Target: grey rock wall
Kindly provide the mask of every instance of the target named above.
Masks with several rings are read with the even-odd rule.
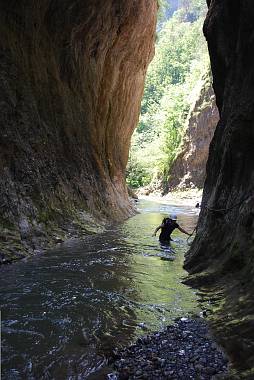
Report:
[[[197,235],[187,256],[185,266],[192,275],[192,283],[213,294],[218,293],[221,300],[212,318],[214,330],[239,370],[251,371],[242,378],[254,379],[254,305],[253,301],[254,293],[254,155],[254,52],[254,2],[249,0],[235,1],[212,0],[204,27],[210,53],[216,98],[220,114],[220,118],[210,148],[201,213],[198,225]]]

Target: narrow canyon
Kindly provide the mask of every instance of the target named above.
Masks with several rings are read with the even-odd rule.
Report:
[[[121,221],[135,214],[135,209],[129,199],[125,179],[125,172],[132,133],[137,125],[147,68],[154,54],[158,5],[156,0],[77,0],[28,0],[24,2],[0,0],[0,124],[0,262],[5,263],[32,255],[70,237],[94,233],[107,223]],[[252,0],[208,0],[208,13],[203,27],[210,54],[214,91],[219,114],[219,120],[209,150],[202,204],[195,240],[186,256],[185,267],[189,273],[187,283],[200,290],[206,298],[217,297],[219,301],[216,311],[210,315],[210,323],[219,342],[225,349],[233,363],[237,379],[237,370],[244,379],[254,379],[254,309],[253,298],[254,276],[254,197],[253,193],[254,173],[254,67],[253,63],[254,31],[254,5]],[[218,117],[211,87],[205,95],[213,98],[205,116],[214,124]],[[180,157],[177,162],[186,178],[195,183],[195,173],[189,178],[190,172]],[[199,171],[199,160],[195,151],[193,157]],[[187,140],[187,151],[190,144]]]

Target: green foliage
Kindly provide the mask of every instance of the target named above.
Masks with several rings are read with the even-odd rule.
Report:
[[[204,0],[158,0],[159,7],[158,20],[158,29],[160,30],[162,27],[164,22],[170,19],[174,13],[174,12],[178,11],[177,17],[184,21],[194,22],[195,21],[202,16],[204,17],[207,10],[206,1]]]
[[[177,9],[172,18],[165,22],[158,34],[155,57],[148,69],[144,94],[141,109],[140,121],[136,131],[133,136],[132,145],[127,171],[127,183],[134,188],[141,187],[158,180],[164,181],[177,153],[180,144],[187,115],[193,100],[191,95],[207,64],[208,60],[206,45],[202,32],[202,27],[205,10],[205,0],[182,0],[179,9],[174,2],[164,1],[163,7],[165,15],[169,9],[170,3]]]

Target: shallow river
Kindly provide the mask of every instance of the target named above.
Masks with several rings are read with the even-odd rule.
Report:
[[[2,379],[73,379],[100,378],[99,374],[94,377],[90,375],[104,364],[104,357],[113,347],[132,342],[136,337],[149,331],[159,329],[172,322],[174,318],[200,313],[195,292],[181,283],[181,278],[186,275],[182,268],[184,254],[188,248],[185,235],[176,230],[172,233],[173,241],[170,248],[160,246],[157,238],[151,236],[156,226],[160,224],[163,217],[172,212],[177,214],[179,225],[191,232],[197,223],[197,212],[190,207],[176,206],[143,200],[138,205],[140,213],[126,222],[99,235],[87,237],[82,241],[73,240],[60,247],[45,254],[1,268],[1,287],[0,291],[2,319]]]

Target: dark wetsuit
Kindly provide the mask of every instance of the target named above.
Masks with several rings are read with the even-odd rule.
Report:
[[[161,232],[159,236],[160,243],[161,242],[167,243],[170,242],[172,240],[170,236],[174,229],[178,228],[179,226],[176,222],[170,219],[165,222],[164,223],[162,229],[161,227]]]

